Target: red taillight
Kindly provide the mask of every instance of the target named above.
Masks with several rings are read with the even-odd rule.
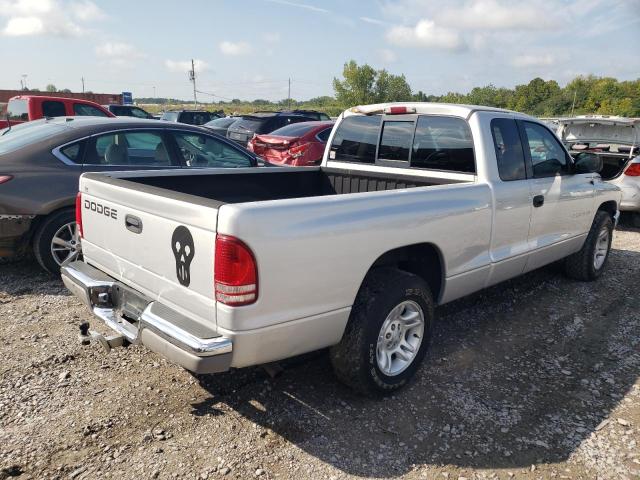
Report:
[[[640,163],[632,163],[627,169],[624,173],[629,176],[640,176]]]
[[[2,184],[7,182],[13,178],[13,176],[11,175],[0,175],[0,184]]]
[[[83,237],[82,222],[82,196],[81,192],[78,192],[76,197],[75,208],[75,216],[76,220],[77,230],[79,237]]]
[[[416,111],[415,107],[397,106],[396,106],[385,107],[384,112],[386,114],[392,115],[397,114],[404,114],[415,113]]]
[[[235,237],[220,234],[216,236],[214,274],[215,294],[216,300],[226,305],[235,306],[247,305],[256,302],[258,294],[258,283],[257,266],[252,252],[244,243]]]
[[[288,153],[291,158],[296,159],[302,156],[308,151],[311,146],[310,142],[305,144],[299,145],[293,147],[288,150]]]

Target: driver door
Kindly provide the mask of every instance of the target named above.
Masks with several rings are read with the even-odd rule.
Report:
[[[594,196],[593,174],[572,174],[573,161],[556,136],[548,129],[539,123],[524,121],[518,121],[526,158],[531,168],[532,176],[530,187],[532,202],[532,210],[528,236],[530,254],[525,271],[529,271],[564,257],[580,248],[593,220]]]

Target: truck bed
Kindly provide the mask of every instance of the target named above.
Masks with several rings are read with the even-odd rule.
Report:
[[[227,204],[284,199],[313,197],[412,188],[455,183],[460,183],[464,181],[422,176],[384,174],[322,167],[314,168],[264,168],[255,172],[229,173],[228,171],[205,174],[195,171],[190,174],[178,174],[150,176],[148,171],[144,176],[127,176],[117,182],[126,181],[137,184],[138,190],[142,184],[150,190],[158,188],[178,193],[201,197],[223,204]]]

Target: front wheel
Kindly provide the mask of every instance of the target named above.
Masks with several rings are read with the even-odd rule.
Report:
[[[58,274],[62,265],[75,260],[79,258],[81,254],[80,242],[78,237],[74,211],[70,210],[62,210],[47,217],[39,228],[34,237],[33,248],[36,259],[44,269],[53,274]]]
[[[433,320],[433,302],[429,286],[419,277],[410,273],[390,268],[380,268],[371,272],[358,293],[351,315],[341,342],[330,349],[330,356],[335,373],[340,380],[357,391],[366,395],[390,393],[404,386],[415,373],[428,349]]]
[[[611,217],[606,211],[598,211],[593,222],[584,244],[581,250],[567,257],[564,262],[565,273],[571,278],[583,281],[592,281],[598,278],[603,272],[608,259],[612,240],[614,225]]]

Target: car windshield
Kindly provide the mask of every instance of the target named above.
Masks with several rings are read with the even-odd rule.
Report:
[[[236,117],[225,117],[223,118],[218,118],[208,122],[203,126],[209,127],[226,128],[239,119]]]
[[[306,134],[316,127],[316,124],[311,124],[304,122],[301,123],[293,124],[285,126],[270,133],[270,135],[280,136],[295,137],[300,137]]]
[[[53,136],[65,130],[63,125],[47,123],[44,119],[40,121],[30,122],[13,126],[0,131],[0,155],[13,151],[30,144]]]

